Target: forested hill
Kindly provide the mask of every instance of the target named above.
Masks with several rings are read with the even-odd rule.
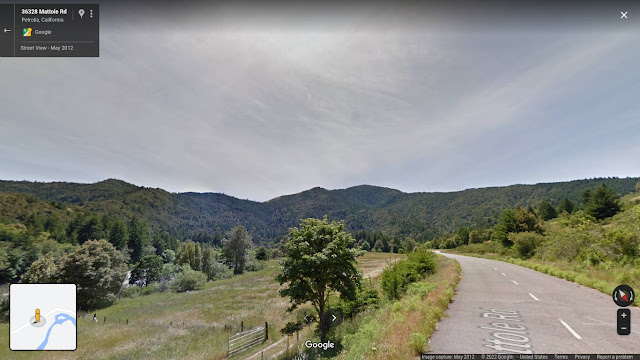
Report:
[[[25,216],[52,208],[78,207],[85,211],[113,215],[127,219],[135,216],[148,220],[153,230],[164,230],[183,237],[198,233],[222,233],[239,224],[244,225],[256,240],[264,241],[278,238],[286,233],[287,229],[298,224],[300,218],[321,217],[326,214],[332,219],[345,220],[349,230],[380,230],[388,235],[410,235],[419,240],[425,240],[463,225],[478,225],[493,224],[498,214],[504,209],[519,206],[536,206],[542,200],[549,200],[555,205],[564,197],[580,204],[580,196],[584,190],[594,188],[602,182],[622,196],[633,191],[639,178],[600,178],[566,182],[486,188],[442,193],[405,193],[392,189],[365,185],[337,190],[315,188],[296,194],[279,197],[263,203],[238,199],[227,195],[214,193],[170,193],[163,190],[136,186],[119,180],[110,179],[93,184],[0,181],[0,193],[24,193],[48,203],[47,207],[36,201],[8,201],[6,195],[0,206],[0,221],[23,221]]]

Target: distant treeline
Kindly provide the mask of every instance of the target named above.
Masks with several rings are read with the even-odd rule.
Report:
[[[637,178],[601,178],[567,182],[530,185],[517,185],[442,193],[405,193],[392,189],[365,185],[339,190],[316,188],[297,194],[279,197],[262,203],[234,198],[223,194],[205,193],[170,193],[163,190],[140,187],[112,179],[93,184],[18,182],[12,181],[0,181],[0,193],[19,193],[33,195],[33,201],[42,201],[50,207],[62,210],[69,208],[85,212],[118,217],[126,222],[136,218],[147,223],[152,233],[165,232],[181,240],[208,236],[204,243],[217,243],[222,235],[240,223],[252,234],[255,243],[268,244],[280,239],[303,218],[320,218],[327,214],[330,219],[344,220],[348,231],[378,230],[389,237],[410,238],[420,243],[438,238],[463,226],[487,227],[497,224],[501,212],[506,209],[536,204],[545,199],[555,204],[565,198],[579,204],[583,191],[603,183],[617,194],[623,195],[633,191]],[[0,222],[15,220],[15,210],[0,203]],[[31,207],[23,210],[28,214],[36,209]]]

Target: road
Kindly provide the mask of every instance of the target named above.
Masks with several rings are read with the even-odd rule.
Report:
[[[632,334],[625,336],[618,335],[616,329],[617,307],[609,295],[548,275],[513,264],[492,260],[442,253],[460,263],[463,273],[452,303],[430,340],[428,353],[550,353],[640,353],[640,310],[632,306]]]

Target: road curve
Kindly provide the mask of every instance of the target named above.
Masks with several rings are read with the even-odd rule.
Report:
[[[458,261],[462,269],[462,278],[447,313],[432,336],[428,349],[428,353],[509,353],[513,354],[552,353],[640,353],[640,309],[632,307],[632,331],[630,335],[622,336],[617,334],[616,325],[617,307],[610,296],[577,284],[510,263],[458,255],[440,253]]]

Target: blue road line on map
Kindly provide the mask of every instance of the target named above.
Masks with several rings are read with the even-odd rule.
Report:
[[[56,325],[62,324],[68,320],[70,320],[73,324],[75,328],[76,324],[76,319],[69,315],[64,313],[61,313],[55,316],[55,320],[48,330],[46,336],[44,340],[37,349],[38,350],[44,350],[45,346],[47,345],[52,328]]]

